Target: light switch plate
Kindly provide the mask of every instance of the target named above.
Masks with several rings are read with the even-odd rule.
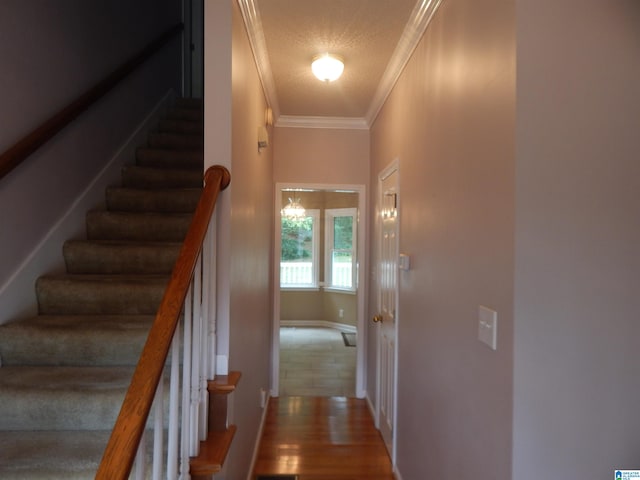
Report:
[[[478,311],[478,340],[484,343],[494,350],[497,350],[497,312],[488,308],[483,306],[479,306]]]

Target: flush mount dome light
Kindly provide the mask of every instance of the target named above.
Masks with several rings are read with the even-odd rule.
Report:
[[[344,69],[344,63],[342,57],[332,54],[325,53],[314,56],[311,67],[314,74],[319,80],[326,82],[334,81],[340,77]]]

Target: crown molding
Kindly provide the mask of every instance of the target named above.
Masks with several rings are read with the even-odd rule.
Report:
[[[339,129],[345,129],[368,130],[370,126],[364,118],[352,117],[335,117],[313,116],[300,116],[280,115],[275,123],[275,127],[303,128],[316,128]]]
[[[274,118],[279,118],[279,107],[273,75],[268,56],[264,34],[259,11],[256,0],[237,0],[240,8],[258,72],[267,102],[272,110]]]
[[[367,113],[365,117],[369,125],[372,125],[396,83],[399,77],[429,25],[442,0],[419,0],[413,10],[402,34],[386,68]]]
[[[356,129],[367,129],[372,125],[427,28],[435,13],[443,0],[418,0],[410,16],[408,21],[388,64],[364,118],[330,117],[309,117],[280,115],[279,107],[273,75],[268,56],[257,0],[237,0],[240,7],[259,75],[267,101],[273,112],[276,127],[321,128]]]

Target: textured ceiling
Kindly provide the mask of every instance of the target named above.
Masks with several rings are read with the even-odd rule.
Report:
[[[257,0],[260,16],[281,115],[298,116],[364,117],[388,63],[415,5],[416,0]],[[341,78],[334,82],[324,83],[316,79],[311,72],[310,65],[313,56],[326,51],[341,55],[345,61],[345,69]]]
[[[274,111],[276,123],[294,126],[335,126],[339,128],[368,128],[392,87],[442,0],[238,0],[241,8],[267,98]],[[325,52],[341,55],[345,61],[345,69],[341,78],[334,82],[324,84],[313,76],[310,65],[314,55]]]

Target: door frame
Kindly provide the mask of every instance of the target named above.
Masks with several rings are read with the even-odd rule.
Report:
[[[357,398],[365,398],[366,394],[365,384],[366,374],[366,303],[368,285],[366,281],[367,277],[366,253],[367,225],[367,211],[366,186],[359,184],[324,184],[288,182],[284,183],[276,183],[275,194],[273,274],[273,320],[271,358],[271,396],[275,397],[279,396],[280,338],[280,275],[279,260],[281,253],[281,228],[282,190],[299,188],[304,189],[323,191],[345,191],[358,193],[357,250],[357,279],[358,285],[356,293],[357,301],[357,319],[356,326],[357,332],[356,353],[356,381],[355,390]]]
[[[376,274],[374,295],[376,295],[375,304],[376,312],[373,314],[377,315],[381,308],[380,303],[380,285],[377,277],[379,270],[379,263],[382,256],[382,244],[381,240],[382,226],[380,219],[383,195],[382,186],[383,181],[395,172],[397,176],[395,186],[397,197],[396,243],[397,247],[396,255],[399,256],[401,211],[400,178],[399,159],[395,159],[378,173],[376,195],[374,233],[376,240],[375,257],[373,261]],[[394,337],[395,345],[393,363],[393,401],[391,447],[390,454],[392,465],[396,465],[397,435],[398,363],[398,324],[400,316],[399,309],[399,276],[398,274],[396,285]],[[375,329],[376,335],[375,343],[376,355],[376,372],[375,376],[376,386],[375,425],[380,431],[381,419],[381,400],[382,392],[381,383],[382,367],[381,336],[380,325]]]

